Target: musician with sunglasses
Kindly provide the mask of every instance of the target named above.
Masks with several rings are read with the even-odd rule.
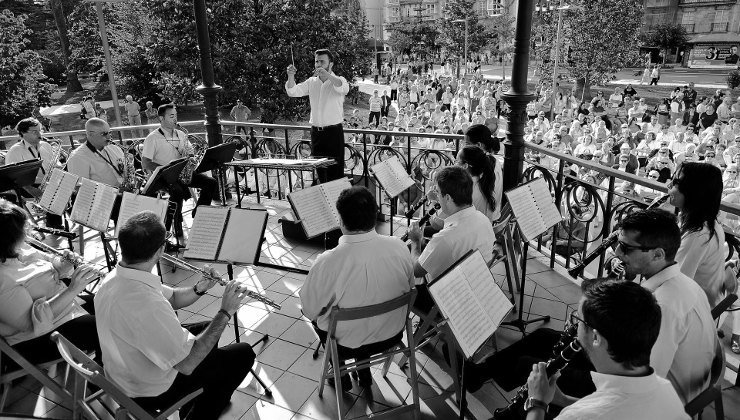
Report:
[[[534,364],[528,380],[528,398],[524,406],[527,413],[527,420],[543,420],[550,402],[565,407],[555,419],[559,420],[582,419],[620,420],[624,419],[643,420],[661,419],[670,420],[689,419],[676,392],[668,381],[656,374],[651,361],[651,352],[658,338],[661,327],[661,307],[649,291],[634,283],[597,279],[584,281],[581,286],[583,295],[580,301],[578,313],[573,313],[571,317],[577,324],[577,340],[596,369],[590,374],[596,387],[596,391],[580,399],[563,394],[555,384],[561,374],[556,374],[548,379],[544,362]]]

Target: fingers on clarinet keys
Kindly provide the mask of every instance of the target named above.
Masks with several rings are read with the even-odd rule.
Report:
[[[415,242],[419,240],[421,238],[422,232],[418,222],[414,221],[415,222],[412,222],[407,233],[407,235],[408,239]]]
[[[92,267],[85,265],[81,265],[73,272],[70,283],[69,287],[74,290],[82,290],[92,281],[99,276],[97,271]]]
[[[234,280],[227,282],[222,298],[221,310],[222,309],[229,313],[235,313],[240,306],[242,301],[246,295],[239,285],[239,283]]]
[[[555,384],[560,375],[559,372],[548,378],[546,370],[546,363],[541,362],[534,365],[527,381],[528,395],[529,397],[549,404],[552,400],[554,396],[556,387]]]

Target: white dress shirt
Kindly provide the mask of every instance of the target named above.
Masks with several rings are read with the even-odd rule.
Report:
[[[97,153],[93,152],[86,144],[82,144],[71,153],[67,163],[67,169],[70,173],[115,187],[121,186],[124,164],[124,153],[118,146],[110,144],[105,147]]]
[[[700,231],[687,233],[682,236],[681,244],[675,258],[681,268],[681,272],[696,282],[704,291],[711,306],[716,305],[721,298],[720,294],[723,286],[725,276],[724,263],[728,250],[725,241],[724,231],[719,222],[715,222],[714,235],[710,240],[709,230],[706,224]]]
[[[119,264],[105,279],[95,297],[96,321],[106,376],[119,386],[128,397],[157,396],[169,389],[178,373],[173,367],[188,356],[196,338],[182,327],[168,299],[174,293],[172,288],[162,285],[158,276],[142,271],[123,267]]]
[[[470,250],[480,250],[486,262],[491,261],[493,251],[494,235],[491,222],[486,216],[472,206],[461,210],[452,215],[448,216],[444,219],[444,228],[433,236],[421,254],[418,261],[421,266],[427,273],[427,277],[430,281],[436,278]]]
[[[173,135],[165,134],[164,130],[160,128],[151,132],[146,138],[143,145],[142,156],[147,158],[159,165],[166,165],[172,161],[188,155],[192,149],[192,147],[185,133],[177,129],[173,130]]]
[[[707,387],[710,379],[710,369],[715,353],[715,346],[717,338],[716,329],[711,316],[711,309],[705,294],[698,284],[681,272],[678,264],[673,264],[643,282],[642,286],[653,292],[661,308],[661,323],[659,336],[651,352],[650,364],[658,375],[667,379],[672,383],[683,403],[690,401]]]
[[[42,167],[38,170],[35,181],[36,184],[40,184],[44,179],[47,173],[52,169],[56,162],[50,162],[53,154],[53,149],[51,145],[45,141],[40,141],[37,146],[33,146],[22,139],[10,147],[6,156],[5,163],[10,164],[29,160],[38,159],[42,159]]]
[[[339,77],[341,81],[341,86],[335,86],[331,79],[323,82],[316,76],[312,76],[303,82],[289,88],[286,81],[285,88],[289,97],[298,97],[309,96],[310,106],[311,110],[309,123],[313,126],[318,127],[330,126],[343,123],[343,107],[344,99],[349,91],[349,86],[345,78]]]
[[[667,420],[687,420],[691,418],[685,413],[682,403],[670,383],[666,380],[657,376],[654,372],[647,376],[639,377],[629,377],[603,374],[596,372],[591,372],[591,376],[596,388],[595,392],[582,398],[573,404],[563,409],[556,420],[652,420],[656,419]]]
[[[328,332],[331,307],[350,308],[382,303],[394,299],[409,291],[413,284],[413,260],[404,243],[399,238],[378,235],[374,230],[366,233],[347,235],[340,237],[338,246],[321,254],[312,266],[300,292],[300,296],[304,315],[311,320],[316,320],[320,329]],[[381,341],[391,338],[403,329],[406,316],[406,308],[400,308],[392,312],[372,318],[339,322],[336,328],[336,336],[340,345],[351,348],[356,348],[362,345]]]

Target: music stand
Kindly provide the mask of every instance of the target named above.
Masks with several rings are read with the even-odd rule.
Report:
[[[163,166],[158,168],[152,176],[155,178],[149,181],[142,192],[143,195],[150,196],[154,196],[158,190],[166,189],[170,185],[177,183],[179,176],[188,160],[187,158],[180,158],[182,159],[177,159]]]
[[[39,159],[33,159],[11,164],[0,166],[0,191],[13,190],[17,190],[23,187],[32,186],[35,182],[38,171],[42,165],[42,161]]]
[[[233,160],[234,154],[238,146],[236,142],[229,142],[220,144],[207,149],[198,167],[196,168],[195,173],[201,173],[214,170],[218,173],[218,180],[221,193],[222,203],[226,206],[226,186],[225,173],[222,169],[224,164]]]

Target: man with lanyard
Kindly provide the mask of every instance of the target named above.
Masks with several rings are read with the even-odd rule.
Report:
[[[310,118],[312,155],[317,156],[334,158],[338,164],[316,170],[320,182],[326,182],[344,177],[344,135],[342,126],[344,98],[349,91],[349,86],[345,78],[338,76],[332,71],[334,63],[333,55],[328,49],[320,49],[315,51],[315,70],[313,75],[298,85],[295,80],[296,68],[293,64],[287,67],[288,79],[285,86],[288,96],[293,97],[309,96],[311,111]]]
[[[149,134],[144,141],[142,155],[142,165],[145,170],[152,171],[159,167],[167,164],[174,160],[187,157],[192,153],[193,148],[188,139],[186,134],[176,128],[177,122],[177,111],[174,104],[163,104],[158,109],[158,117],[160,121],[160,127]],[[210,205],[217,192],[218,182],[213,178],[202,173],[194,173],[190,185],[184,185],[179,181],[168,186],[171,201],[177,204],[175,215],[175,234],[179,237],[183,237],[182,224],[182,204],[184,199],[190,197],[188,187],[200,188],[200,195],[195,206]],[[172,223],[172,218],[168,215],[165,223],[168,230]],[[193,217],[195,214],[195,209],[193,209]]]
[[[5,164],[11,164],[29,160],[42,159],[42,165],[37,174],[34,184],[34,186],[38,188],[44,180],[49,172],[56,166],[56,162],[50,162],[54,152],[50,144],[42,140],[42,125],[36,118],[25,118],[18,122],[15,128],[21,140],[10,148],[6,156]],[[47,227],[62,229],[62,217],[51,213],[46,213],[46,223]]]
[[[67,168],[70,173],[115,187],[120,187],[124,173],[124,153],[118,146],[110,143],[110,128],[108,123],[98,118],[91,118],[85,122],[86,138],[85,143],[76,148],[70,155],[67,164]],[[111,217],[117,219],[120,197],[117,197]]]

